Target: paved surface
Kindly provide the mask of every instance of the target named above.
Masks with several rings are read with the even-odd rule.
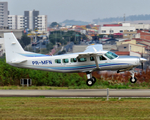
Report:
[[[0,90],[0,97],[12,97],[10,96],[17,97],[37,97],[41,96],[50,97],[106,97],[107,95],[107,90],[105,89],[76,89],[74,90]],[[141,90],[137,89],[139,90],[109,90],[109,97],[150,97],[150,89],[148,90]]]

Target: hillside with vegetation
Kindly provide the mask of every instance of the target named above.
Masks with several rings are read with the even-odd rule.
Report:
[[[133,21],[146,20],[150,20],[150,14],[144,14],[146,15],[141,14],[143,15],[133,15],[127,16],[125,17],[125,21]],[[98,24],[100,22],[123,22],[124,21],[124,17],[109,17],[111,18],[107,18],[99,19],[101,18],[95,19],[94,18],[93,22]]]

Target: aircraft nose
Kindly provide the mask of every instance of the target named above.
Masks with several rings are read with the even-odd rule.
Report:
[[[147,60],[148,59],[142,58],[140,58],[140,62],[146,62]]]

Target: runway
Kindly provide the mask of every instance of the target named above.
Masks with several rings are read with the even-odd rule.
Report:
[[[68,89],[70,90],[0,90],[0,97],[38,97],[42,96],[47,97],[106,97],[107,95],[107,89],[70,89],[72,90]],[[145,89],[147,90],[143,89],[142,90],[140,89],[136,89],[132,90],[128,89],[120,90],[113,89],[109,89],[109,97],[150,97],[150,89]]]

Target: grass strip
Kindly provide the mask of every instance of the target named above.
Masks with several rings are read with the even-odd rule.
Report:
[[[108,101],[107,102],[105,98],[56,98],[49,98],[39,97],[33,98],[11,97],[7,97],[9,98],[3,97],[5,98],[0,98],[0,119],[32,119],[30,120],[39,119],[59,119],[63,120],[72,119],[83,119],[88,120],[101,119],[110,120],[117,119],[126,120],[130,119],[135,120],[150,119],[150,100],[148,99],[123,99],[119,100],[116,98],[112,98]]]

